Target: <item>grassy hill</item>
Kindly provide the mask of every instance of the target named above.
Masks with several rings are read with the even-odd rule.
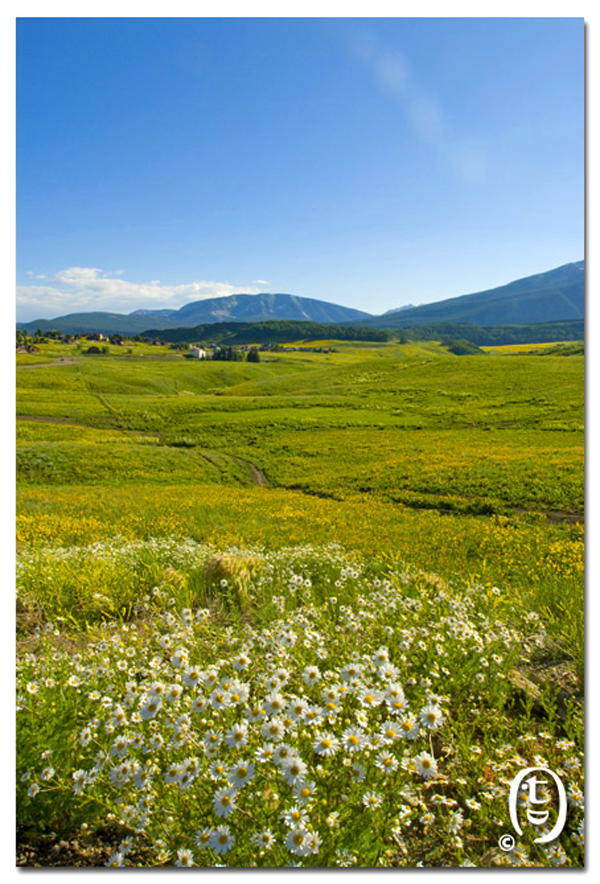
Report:
[[[43,342],[34,356],[19,353],[17,370],[18,838],[21,864],[166,866],[187,859],[197,865],[429,866],[582,865],[584,597],[583,589],[584,361],[580,347],[536,344],[487,348],[487,355],[455,355],[439,342],[319,341],[335,350],[266,353],[260,364],[188,360],[163,348],[135,343],[130,352],[84,357],[71,345]],[[568,772],[570,806],[564,833],[552,848],[533,843],[538,831],[526,826],[517,855],[497,847],[506,823],[509,784],[523,767],[539,765]],[[310,821],[310,839],[293,821],[298,812]]]
[[[291,321],[270,321],[262,323],[218,323],[201,325],[191,328],[148,329],[141,336],[150,341],[160,339],[178,343],[204,342],[233,345],[271,343],[290,343],[298,341],[344,340],[349,341],[385,341],[391,339],[423,341],[427,340],[436,341],[448,338],[466,340],[476,345],[501,345],[527,343],[542,343],[567,340],[580,341],[585,336],[584,319],[523,325],[493,326],[482,327],[472,323],[439,322],[400,329],[380,329],[357,326],[336,325]]]
[[[191,328],[182,328],[150,329],[143,332],[142,337],[151,340],[159,338],[176,343],[204,341],[211,343],[226,343],[230,345],[273,343],[290,343],[301,340],[313,340],[330,339],[360,341],[386,341],[391,336],[386,330],[303,321],[283,320],[270,320],[270,321],[250,323],[216,323],[199,325]]]
[[[436,322],[399,329],[389,329],[390,333],[403,340],[438,340],[446,338],[463,339],[479,346],[485,346],[533,343],[543,343],[568,340],[581,341],[585,336],[585,321],[581,320],[573,320],[511,325],[480,326],[473,323],[451,322]]]

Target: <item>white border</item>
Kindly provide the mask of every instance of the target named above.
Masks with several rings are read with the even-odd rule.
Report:
[[[595,506],[598,478],[592,451],[593,440],[598,438],[593,392],[600,379],[598,361],[593,349],[596,312],[594,308],[594,197],[597,193],[592,157],[598,154],[598,112],[594,113],[593,100],[598,104],[597,75],[595,28],[600,18],[599,5],[590,1],[572,3],[531,0],[506,0],[502,3],[467,0],[452,3],[428,0],[417,3],[371,0],[367,3],[356,0],[290,0],[284,3],[273,0],[221,0],[217,3],[174,0],[168,3],[134,0],[89,0],[84,4],[72,0],[5,2],[0,17],[0,62],[2,69],[4,136],[2,140],[3,207],[4,213],[0,243],[2,258],[3,337],[2,408],[3,421],[0,442],[2,456],[4,504],[0,511],[0,542],[2,546],[2,601],[5,606],[2,622],[7,633],[3,643],[6,709],[2,741],[5,783],[0,830],[2,834],[2,881],[32,873],[14,868],[14,716],[13,711],[14,673],[14,397],[15,375],[13,350],[15,313],[14,299],[15,271],[15,156],[14,141],[15,97],[15,18],[20,17],[259,17],[424,17],[583,17],[586,21],[587,51],[587,226],[586,230],[587,328],[587,409],[586,420],[587,478],[586,536],[588,550],[586,587],[588,595],[586,624],[592,639],[598,604],[595,600],[596,555],[594,550]],[[589,753],[586,791],[592,804],[587,816],[587,871],[598,867],[593,841],[593,798],[597,781],[593,752]],[[587,745],[594,745],[589,735],[597,733],[597,714],[591,701],[587,705]],[[464,873],[464,869],[426,870],[401,870],[397,873],[405,876]],[[586,670],[589,685],[600,659],[595,659],[589,638]],[[208,874],[234,878],[260,874],[247,870],[214,870]],[[469,870],[469,877],[487,874],[495,876],[514,875],[513,870]],[[363,881],[379,872],[375,870],[349,870],[353,881]],[[310,870],[319,877],[344,874],[343,870]],[[180,873],[177,869],[158,872],[161,880]],[[276,869],[266,875],[294,874],[294,870]],[[67,869],[70,878],[90,871]],[[157,870],[137,870],[137,875],[157,874]],[[193,874],[206,874],[206,870],[196,870]],[[379,876],[395,872],[380,870]],[[62,869],[51,872],[62,876]]]

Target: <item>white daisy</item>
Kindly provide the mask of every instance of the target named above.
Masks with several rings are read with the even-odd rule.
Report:
[[[420,712],[420,718],[423,725],[430,729],[435,729],[441,726],[444,720],[443,713],[438,705],[431,703],[422,708]]]
[[[420,727],[416,717],[413,713],[409,713],[402,716],[399,720],[400,730],[402,737],[411,740],[415,740],[421,733]]]
[[[232,848],[234,839],[227,824],[216,828],[211,834],[209,839],[209,843],[214,852],[218,854],[223,854],[228,852]]]
[[[228,779],[237,790],[252,779],[255,770],[255,766],[252,762],[240,761],[228,771]]]
[[[254,834],[253,839],[257,847],[264,850],[270,850],[276,842],[274,835],[270,829],[265,829],[260,832]]]
[[[313,745],[314,750],[316,753],[325,757],[331,757],[339,748],[339,741],[333,734],[322,734],[318,735]]]
[[[200,849],[207,849],[210,845],[211,836],[213,835],[213,828],[207,827],[202,829],[198,830],[195,837],[195,841],[197,845]]]
[[[196,687],[199,682],[201,678],[202,674],[201,670],[196,666],[188,666],[184,671],[182,677],[183,682],[188,686],[192,687]]]
[[[309,830],[303,827],[294,827],[288,834],[285,844],[289,851],[298,856],[304,856],[309,855],[312,851],[312,845],[309,839]]]
[[[214,809],[218,817],[228,817],[236,808],[235,800],[236,792],[232,787],[227,787],[219,790],[214,794],[213,803]]]
[[[437,772],[437,764],[434,758],[429,753],[423,752],[414,758],[416,770],[423,778],[428,779],[436,776]]]
[[[241,722],[231,727],[225,736],[225,742],[227,746],[231,748],[244,745],[247,741],[248,724],[245,722]]]
[[[379,735],[385,743],[392,743],[400,739],[402,735],[401,725],[397,722],[387,720],[380,728]]]
[[[378,768],[386,773],[390,773],[395,771],[398,769],[399,763],[397,759],[390,753],[385,751],[379,753],[376,757],[375,764]]]
[[[370,791],[365,793],[362,799],[362,802],[365,807],[370,810],[375,810],[379,808],[382,804],[382,800],[381,796],[374,792]]]
[[[306,775],[308,769],[305,763],[298,757],[291,758],[284,764],[282,772],[284,778],[288,784],[293,785],[300,780]]]
[[[361,728],[355,726],[351,726],[344,731],[341,742],[344,749],[352,753],[360,751],[365,745],[367,741],[364,732]]]
[[[270,740],[279,741],[283,739],[285,735],[285,729],[281,718],[274,717],[268,721],[265,721],[262,727],[262,735]]]
[[[192,851],[188,849],[179,849],[178,852],[178,858],[176,862],[175,861],[175,866],[180,867],[190,867],[194,866],[194,862],[193,855]]]
[[[294,806],[284,811],[282,815],[282,819],[286,825],[292,828],[300,826],[304,826],[309,823],[309,817],[305,810],[297,806]]]

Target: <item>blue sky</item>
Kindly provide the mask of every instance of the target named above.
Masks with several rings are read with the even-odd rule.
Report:
[[[24,320],[82,310],[129,311],[140,308],[177,307],[199,298],[235,292],[289,292],[377,312],[408,303],[423,303],[491,287],[584,257],[583,19],[62,19],[19,19],[17,30],[17,247],[18,319]]]

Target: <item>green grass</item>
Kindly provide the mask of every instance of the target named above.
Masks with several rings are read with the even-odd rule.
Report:
[[[317,494],[358,492],[416,507],[501,514],[512,508],[581,512],[583,504],[583,360],[516,356],[485,359],[452,356],[436,344],[403,346],[340,347],[341,353],[319,358],[321,354],[278,354],[270,364],[190,363],[182,359],[126,362],[108,359],[92,363],[40,368],[19,373],[19,410],[24,417],[39,417],[123,432],[119,467],[111,473],[114,482],[138,480],[143,473],[184,475],[189,464],[194,479],[199,477],[197,458],[168,449],[184,440],[193,446],[253,461],[273,485]],[[63,445],[51,449],[39,422],[24,441],[23,477],[26,482],[93,482],[94,458],[80,436],[66,435]],[[102,482],[107,479],[101,445],[98,449],[97,475]],[[73,463],[86,460],[86,468],[78,471]],[[130,467],[139,454],[140,469]]]
[[[169,535],[230,538],[276,546],[289,540],[320,543],[342,539],[348,547],[394,555],[441,573],[507,581],[520,593],[524,585],[564,580],[563,591],[582,594],[582,532],[577,522],[583,511],[583,358],[495,353],[488,359],[450,354],[436,342],[406,345],[337,343],[333,354],[286,352],[266,355],[262,364],[191,362],[169,352],[162,358],[105,358],[18,371],[18,459],[20,491],[19,537],[27,544],[85,542],[86,537]],[[573,621],[566,643],[579,660],[583,657],[582,637]],[[269,487],[255,488],[251,463],[267,480]]]
[[[327,607],[333,573],[330,558],[360,563],[363,593],[372,591],[371,579],[411,573],[411,598],[436,586],[484,587],[487,599],[480,612],[489,618],[496,586],[499,619],[527,636],[529,662],[508,659],[502,676],[509,680],[512,665],[541,680],[543,702],[500,684],[468,705],[459,679],[460,655],[455,660],[448,689],[452,725],[447,737],[467,778],[469,795],[477,792],[470,765],[483,777],[485,759],[502,765],[499,746],[543,729],[582,747],[583,635],[584,361],[577,348],[522,352],[496,347],[487,358],[452,355],[438,343],[378,344],[316,343],[336,346],[336,353],[283,352],[265,355],[260,364],[193,362],[158,348],[136,348],[136,355],[81,357],[63,345],[43,345],[46,364],[17,369],[17,431],[20,636],[24,648],[23,679],[63,677],[72,665],[73,648],[86,646],[97,630],[155,628],[166,611],[205,605],[216,619],[208,646],[197,636],[190,646],[197,655],[225,654],[223,641],[243,642],[248,629],[268,629],[277,617],[270,585],[209,585],[204,569],[210,555],[248,555],[298,568],[312,583],[307,613],[333,641],[338,624]],[[91,714],[82,697],[63,690],[60,699],[45,698],[39,721],[64,714],[66,747]],[[70,748],[53,804],[71,830],[86,818],[85,807],[69,797],[70,764],[80,765],[86,753]],[[407,837],[408,863],[458,864],[477,855],[470,846],[423,855],[417,838]],[[32,717],[22,732],[22,765],[37,770],[32,754],[53,739],[44,727],[36,735]],[[179,822],[191,807],[175,801],[168,860],[158,851],[151,864],[168,864],[186,843]],[[374,856],[362,841],[359,852],[368,862],[405,863],[382,834]],[[43,634],[45,622],[57,623],[66,654],[54,662]],[[492,864],[497,835],[487,811],[477,825]],[[22,807],[32,831],[44,831],[43,815],[22,795]],[[420,677],[437,666],[433,649],[415,662]],[[384,642],[385,605],[373,622],[373,641]],[[289,580],[279,577],[276,589],[291,612]],[[107,792],[92,813],[95,827],[106,810]],[[338,647],[340,659],[354,646],[349,633]],[[348,604],[361,607],[344,577],[343,585]],[[577,865],[579,853],[569,841],[568,864]],[[469,755],[471,743],[482,747],[481,763]],[[141,839],[140,865],[150,844]],[[434,622],[424,609],[421,627]],[[301,653],[290,665],[305,666]],[[481,719],[470,713],[481,705]]]

